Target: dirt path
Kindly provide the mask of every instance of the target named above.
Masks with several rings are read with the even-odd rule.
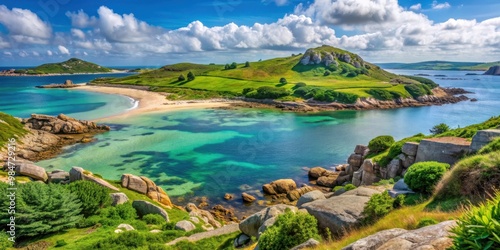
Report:
[[[195,242],[204,239],[222,235],[230,234],[239,231],[239,225],[237,224],[230,224],[217,229],[211,231],[194,234],[188,237],[181,237],[167,243],[166,245],[174,245],[179,242],[185,240],[187,240],[191,242]]]

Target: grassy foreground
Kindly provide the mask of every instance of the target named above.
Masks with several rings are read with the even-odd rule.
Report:
[[[0,149],[1,149],[6,145],[8,144],[8,140],[11,138],[18,138],[23,135],[27,132],[23,127],[23,126],[20,121],[13,117],[13,116],[0,112]]]

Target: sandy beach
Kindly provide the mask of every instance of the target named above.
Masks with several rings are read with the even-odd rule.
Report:
[[[199,108],[213,108],[229,106],[230,102],[225,102],[218,100],[208,100],[192,102],[188,101],[170,101],[166,99],[166,95],[160,93],[142,90],[128,88],[101,86],[96,86],[84,85],[74,89],[110,94],[115,94],[127,96],[139,102],[138,106],[134,109],[128,110],[121,114],[111,116],[103,118],[97,119],[94,121],[99,121],[111,119],[121,119],[140,114],[159,112],[164,112],[184,109]]]

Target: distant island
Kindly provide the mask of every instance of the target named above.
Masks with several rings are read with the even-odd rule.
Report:
[[[33,68],[25,69],[12,69],[8,70],[0,71],[0,76],[12,76],[33,75],[37,75],[41,76],[48,75],[78,74],[108,73],[117,72],[126,72],[124,71],[118,71],[76,58],[72,58],[66,61],[58,63],[51,63],[43,64]]]
[[[378,63],[377,65],[385,69],[394,69],[417,70],[451,70],[474,71],[484,71],[488,70],[491,66],[500,66],[500,61],[496,62],[485,63],[475,62],[460,62],[438,61],[424,61],[426,62],[410,63]]]
[[[493,75],[500,76],[500,66],[493,66],[489,68],[484,74],[485,75]]]

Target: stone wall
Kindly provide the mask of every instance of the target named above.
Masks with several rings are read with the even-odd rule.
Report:
[[[434,161],[446,163],[452,165],[458,161],[462,156],[470,151],[470,142],[465,139],[461,138],[453,137],[444,137],[438,138],[426,139],[422,140],[419,145],[416,157],[416,162],[430,161]]]

